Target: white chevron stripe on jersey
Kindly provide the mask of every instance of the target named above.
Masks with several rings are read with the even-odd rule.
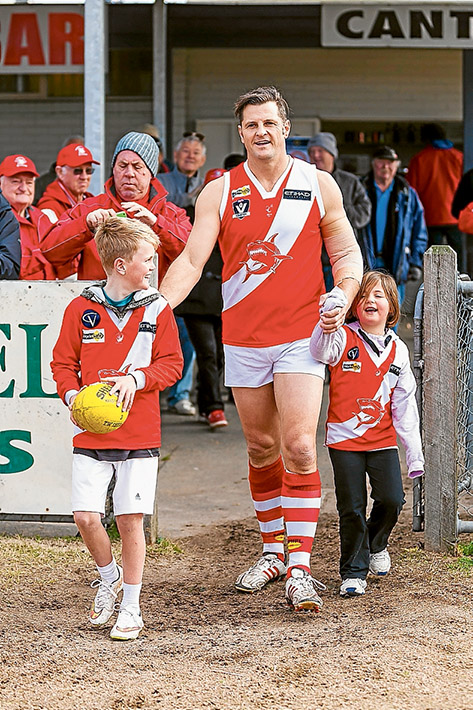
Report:
[[[314,201],[317,200],[320,212],[322,217],[324,213],[322,200],[315,167],[299,160],[294,160],[285,190],[305,190],[310,191],[311,196],[310,200],[299,200],[281,199],[274,218],[262,242],[270,240],[279,250],[281,254],[287,255],[297,239],[305,224],[312,208]],[[253,272],[250,279],[246,280],[248,272],[246,263],[222,285],[222,292],[224,304],[223,311],[227,310],[238,303],[251,293],[269,277],[274,272],[270,270],[261,275]]]
[[[326,444],[329,446],[344,441],[361,437],[368,430],[376,426],[377,422],[358,425],[361,420],[356,415],[343,422],[336,423],[332,422],[327,422],[327,427]],[[371,399],[377,400],[380,396],[380,403],[383,407],[387,405],[391,398],[391,392],[398,380],[398,376],[388,371],[383,378],[377,391]]]
[[[149,366],[151,362],[153,341],[155,336],[154,332],[140,331],[137,335],[120,368],[122,372],[127,367],[132,370],[143,367]],[[156,324],[158,316],[168,303],[163,297],[159,297],[157,300],[153,301],[145,307],[142,322],[150,323],[152,325]]]

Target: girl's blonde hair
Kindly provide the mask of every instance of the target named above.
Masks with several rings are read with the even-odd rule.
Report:
[[[359,304],[376,285],[380,283],[389,304],[389,309],[386,326],[392,328],[397,324],[400,318],[400,308],[397,285],[393,277],[385,271],[378,271],[375,270],[366,272],[363,276],[360,288],[352,303],[347,315],[347,320],[357,320],[357,308]]]
[[[104,269],[108,273],[112,273],[115,260],[120,257],[130,262],[140,246],[140,242],[145,241],[149,243],[157,250],[160,242],[158,237],[150,227],[136,219],[112,216],[98,227],[95,233],[95,241],[98,253]]]

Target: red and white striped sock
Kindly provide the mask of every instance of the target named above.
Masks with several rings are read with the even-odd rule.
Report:
[[[284,523],[281,505],[281,490],[283,475],[285,470],[281,455],[275,463],[257,469],[249,462],[249,480],[250,490],[263,541],[263,552],[270,552],[276,554],[284,562]]]
[[[319,471],[317,470],[308,474],[298,474],[285,470],[283,478],[281,503],[286,527],[288,554],[287,573],[289,577],[292,566],[306,569],[310,574],[310,557],[320,509],[321,493],[321,487]]]

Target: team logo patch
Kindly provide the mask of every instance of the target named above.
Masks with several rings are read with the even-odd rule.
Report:
[[[356,360],[359,356],[359,350],[358,346],[356,346],[352,348],[347,352],[347,356],[349,360]]]
[[[246,197],[251,194],[251,192],[250,185],[246,185],[241,187],[234,190],[232,190],[231,195],[232,200],[238,198],[242,197]]]
[[[299,549],[301,546],[302,548],[302,543],[299,541],[293,540],[295,541],[289,541],[287,546],[289,551],[290,549],[291,551]]]
[[[138,331],[141,332],[145,332],[155,334],[156,332],[156,324],[152,324],[148,322],[141,322],[139,325]]]
[[[385,410],[381,402],[381,396],[376,399],[366,398],[361,398],[356,400],[360,411],[352,413],[358,418],[358,423],[355,427],[355,429],[362,425],[366,425],[371,427],[376,425],[381,420],[385,413]]]
[[[232,205],[234,214],[233,213],[233,218],[242,219],[245,217],[250,215],[250,201],[247,199],[240,199],[235,201]]]
[[[361,372],[362,362],[358,361],[343,361],[342,364],[342,371],[349,371],[358,373]]]
[[[274,243],[274,239],[278,236],[277,232],[266,240],[258,240],[251,242],[247,245],[247,253],[248,257],[247,261],[238,263],[245,265],[247,273],[243,282],[246,282],[251,275],[263,275],[269,273],[274,273],[280,264],[285,260],[291,260],[293,257],[281,253],[278,247]]]
[[[311,190],[293,189],[283,189],[283,199],[310,201],[311,199]]]
[[[91,309],[86,309],[82,315],[81,320],[84,327],[89,328],[96,328],[101,321],[101,317],[99,313]]]
[[[96,329],[92,330],[83,331],[82,342],[85,343],[100,343],[105,341],[105,333],[104,329]]]
[[[389,372],[397,376],[399,376],[401,372],[401,368],[400,367],[393,364],[391,364],[389,368]]]

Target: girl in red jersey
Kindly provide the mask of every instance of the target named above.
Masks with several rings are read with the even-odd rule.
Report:
[[[310,350],[314,359],[328,364],[330,369],[330,400],[327,423],[326,440],[334,472],[337,507],[339,513],[341,547],[340,570],[342,581],[340,593],[343,597],[363,595],[365,591],[368,572],[383,577],[390,571],[391,563],[387,547],[389,536],[396,523],[405,500],[403,491],[397,441],[398,435],[405,449],[409,477],[414,478],[423,474],[424,464],[415,396],[416,384],[410,365],[408,348],[391,328],[399,321],[400,311],[396,283],[388,273],[372,271],[366,273],[348,315],[353,321],[333,333],[325,334],[318,323],[311,337]],[[366,472],[370,482],[373,505],[370,517],[366,519],[367,496]],[[336,293],[331,292],[330,301],[323,304],[322,312],[342,304],[335,304]]]

